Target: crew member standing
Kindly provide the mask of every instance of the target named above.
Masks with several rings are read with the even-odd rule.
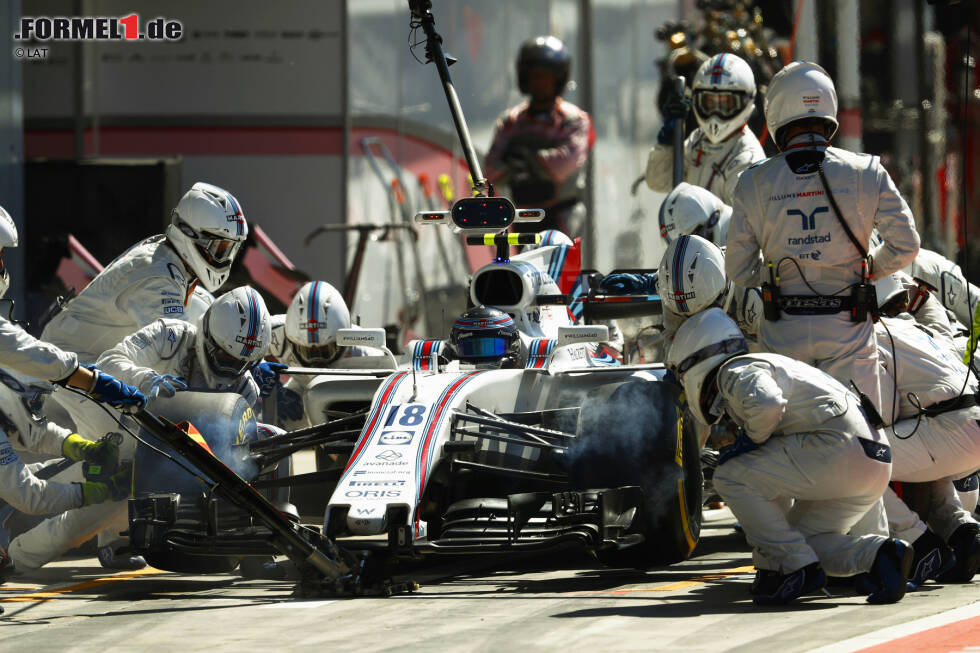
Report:
[[[699,126],[684,142],[684,181],[714,193],[726,204],[731,204],[733,191],[741,172],[757,161],[764,159],[765,155],[758,138],[746,124],[755,106],[756,85],[752,71],[748,64],[735,54],[718,54],[702,64],[694,78],[693,89],[694,112]],[[672,188],[673,142],[675,125],[683,124],[688,112],[688,101],[681,98],[674,98],[663,107],[664,123],[658,134],[657,143],[649,154],[646,172],[646,183],[651,190],[668,193]]]
[[[769,131],[781,153],[744,170],[733,194],[733,213],[727,239],[726,270],[730,282],[748,287],[763,285],[765,308],[757,339],[762,350],[782,354],[818,367],[846,385],[852,381],[880,407],[876,341],[871,317],[877,308],[872,287],[873,280],[909,265],[918,253],[919,241],[910,209],[876,156],[849,152],[828,145],[838,128],[836,92],[832,80],[818,64],[794,61],[775,74],[765,98],[765,113]],[[868,249],[873,228],[878,230],[882,241]],[[759,272],[760,250],[763,266]]]
[[[585,225],[585,165],[595,140],[595,134],[590,116],[585,111],[560,97],[569,79],[572,56],[561,40],[553,36],[540,36],[527,41],[521,46],[516,64],[518,83],[521,92],[529,96],[527,100],[509,109],[498,119],[492,143],[485,162],[487,179],[494,184],[508,185],[512,199],[519,207],[545,208],[546,216],[543,221],[527,226],[525,230],[557,229],[573,238],[581,236]]]

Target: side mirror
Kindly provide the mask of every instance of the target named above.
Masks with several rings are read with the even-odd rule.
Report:
[[[598,342],[607,342],[609,339],[609,330],[608,326],[602,325],[572,325],[568,326],[559,326],[557,340],[555,348],[556,349],[576,344]]]
[[[380,328],[347,328],[338,330],[336,337],[338,345],[346,347],[362,346],[371,347],[379,349],[386,349],[386,334],[384,329]]]
[[[344,347],[369,347],[381,350],[391,359],[394,368],[397,368],[397,362],[392,352],[387,348],[386,341],[386,331],[382,328],[346,328],[337,331],[336,340],[338,345]]]

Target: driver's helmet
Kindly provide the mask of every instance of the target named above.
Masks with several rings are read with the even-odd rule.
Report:
[[[454,323],[451,333],[451,340],[458,358],[462,361],[484,366],[501,367],[518,363],[521,351],[521,343],[515,320],[508,314],[495,308],[480,305],[466,310]]]

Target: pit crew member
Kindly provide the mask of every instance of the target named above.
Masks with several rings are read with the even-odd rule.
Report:
[[[748,64],[736,55],[724,53],[716,55],[701,65],[694,79],[692,102],[695,116],[699,126],[684,140],[684,181],[712,192],[730,206],[738,176],[753,163],[766,158],[758,138],[746,124],[754,109],[756,86],[752,71]],[[651,191],[668,192],[672,187],[674,125],[682,125],[687,116],[688,102],[677,97],[663,109],[665,121],[658,134],[657,142],[649,154],[646,171],[646,182]]]
[[[852,526],[879,502],[891,473],[891,453],[885,436],[870,426],[856,397],[834,379],[801,362],[774,353],[748,354],[747,343],[735,323],[717,306],[692,317],[679,328],[666,363],[681,381],[692,413],[704,425],[727,419],[741,431],[736,441],[720,457],[713,485],[739,520],[750,544],[757,573],[751,590],[756,604],[782,604],[825,586],[825,572],[843,577],[869,571],[874,590],[867,595],[870,603],[889,603],[901,600],[906,590],[906,581],[913,554],[910,544],[872,534],[861,537],[846,535]]]
[[[259,389],[249,370],[266,355],[270,342],[270,316],[262,298],[253,288],[238,287],[218,297],[203,316],[200,327],[181,320],[159,319],[126,338],[99,357],[98,364],[145,391],[147,398],[168,397],[183,389],[216,390],[239,393],[252,405],[259,397]],[[126,519],[127,506],[125,501],[111,501],[107,503],[59,514],[12,540],[9,553],[17,569],[36,569],[114,523],[120,523]],[[146,565],[142,558],[125,555],[125,541],[117,538],[100,541],[99,557],[104,566],[115,568],[138,568]],[[121,446],[120,459],[132,459],[136,444],[128,437]]]
[[[780,153],[742,172],[733,197],[733,212],[726,246],[726,273],[732,283],[747,287],[763,285],[763,298],[769,298],[757,339],[762,350],[783,354],[818,367],[845,384],[853,383],[880,406],[875,338],[871,317],[875,310],[871,281],[912,263],[920,245],[911,211],[877,158],[828,146],[837,128],[837,96],[832,80],[819,65],[794,61],[775,74],[764,100],[767,124]],[[883,241],[867,250],[873,228],[877,229]],[[759,253],[763,255],[763,271],[759,272]]]

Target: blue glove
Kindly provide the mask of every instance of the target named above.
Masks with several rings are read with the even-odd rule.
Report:
[[[744,431],[741,430],[735,441],[730,445],[720,450],[717,464],[720,466],[729,460],[739,455],[758,449],[759,445],[752,440]]]
[[[602,278],[599,284],[599,290],[606,294],[618,295],[641,294],[656,294],[657,274],[619,273],[613,273]]]
[[[284,387],[280,386],[277,392],[277,414],[281,423],[283,420],[296,421],[302,419],[304,412],[303,402],[301,396],[297,393]]]
[[[177,391],[184,390],[188,388],[186,381],[182,378],[167,374],[154,376],[150,381],[150,385],[146,393],[148,398],[164,397],[166,398],[173,397]]]
[[[94,399],[107,403],[114,408],[139,410],[145,407],[147,399],[138,389],[122,382],[110,375],[101,371],[94,365],[85,365],[86,369],[92,370],[96,376],[95,384],[90,394]]]
[[[260,389],[260,397],[266,398],[272,395],[279,383],[279,375],[284,370],[288,368],[288,365],[281,363],[262,361],[252,369],[252,375]]]

